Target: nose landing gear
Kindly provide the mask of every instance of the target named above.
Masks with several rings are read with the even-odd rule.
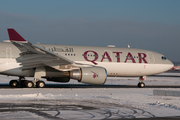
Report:
[[[140,88],[144,88],[145,86],[144,80],[146,79],[146,76],[142,76],[138,79],[140,80],[137,86]]]

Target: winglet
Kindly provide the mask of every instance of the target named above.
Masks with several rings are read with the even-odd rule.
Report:
[[[21,42],[25,42],[26,40],[19,34],[13,29],[7,29],[8,31],[10,41],[16,41]]]

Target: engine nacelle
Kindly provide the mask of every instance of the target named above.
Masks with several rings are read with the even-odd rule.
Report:
[[[70,72],[70,78],[78,80],[80,82],[90,84],[104,84],[106,81],[107,76],[107,72],[105,68],[99,67],[84,67],[79,69],[71,71]]]

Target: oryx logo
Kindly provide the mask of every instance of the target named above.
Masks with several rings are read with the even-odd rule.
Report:
[[[98,77],[98,74],[94,73],[96,72],[91,71],[93,74],[94,72],[93,77],[94,78]]]

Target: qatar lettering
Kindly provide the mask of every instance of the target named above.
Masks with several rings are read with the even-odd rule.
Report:
[[[100,57],[97,52],[90,50],[89,51],[85,51],[83,55],[85,60],[91,62],[96,65],[98,64],[97,61],[99,58],[100,58],[100,62],[103,62],[105,60],[111,62],[112,62],[112,59],[110,54],[109,54],[106,50],[103,54],[101,59]],[[136,55],[138,59],[139,60],[135,60],[134,55],[133,57],[132,53],[128,52],[125,58],[124,63],[125,63],[129,61],[131,61],[133,63],[148,63],[146,59],[147,59],[147,55],[144,53],[139,53]],[[117,51],[111,53],[114,54],[116,57],[116,61],[117,63],[121,61],[121,55],[123,55],[123,52],[115,52]],[[89,53],[93,54],[92,56],[94,57],[90,59],[88,57]]]

